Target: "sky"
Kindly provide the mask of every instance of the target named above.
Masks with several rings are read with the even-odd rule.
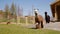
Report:
[[[22,7],[23,9],[23,13],[24,11],[23,15],[28,15],[30,10],[32,13],[32,6],[37,9],[39,9],[39,14],[43,16],[44,18],[44,13],[45,11],[48,12],[48,15],[52,16],[50,5],[51,3],[55,1],[56,0],[0,0],[0,10],[4,10],[6,4],[8,4],[10,7],[12,3],[13,3],[18,6],[18,5]]]

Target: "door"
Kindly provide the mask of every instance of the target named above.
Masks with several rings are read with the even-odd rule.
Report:
[[[60,19],[60,5],[57,5],[56,8],[58,19],[59,21]]]

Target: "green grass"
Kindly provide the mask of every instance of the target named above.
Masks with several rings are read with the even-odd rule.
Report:
[[[9,24],[9,25],[4,24],[0,24],[0,34],[60,34],[60,31],[51,30],[45,29],[34,29],[21,27],[20,25]]]

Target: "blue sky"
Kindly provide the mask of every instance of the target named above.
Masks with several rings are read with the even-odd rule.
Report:
[[[48,13],[48,15],[52,16],[50,6],[51,3],[55,1],[56,0],[0,0],[0,11],[1,9],[4,10],[6,4],[8,4],[10,7],[13,1],[15,5],[16,3],[17,7],[18,5],[22,7],[24,12],[24,15],[28,15],[28,12],[31,11],[32,13],[32,4],[34,7],[35,8],[39,9],[39,15],[40,13],[43,17],[44,16],[44,12],[47,11]]]

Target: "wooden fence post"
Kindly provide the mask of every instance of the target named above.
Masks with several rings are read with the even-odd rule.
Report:
[[[28,24],[28,17],[26,17],[26,24]]]
[[[17,24],[20,24],[20,16],[17,16]]]

